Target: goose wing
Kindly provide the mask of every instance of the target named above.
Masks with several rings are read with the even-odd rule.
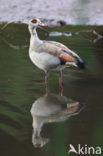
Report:
[[[65,64],[67,62],[76,62],[76,58],[78,57],[79,59],[79,56],[64,45],[60,43],[52,41],[46,41],[48,42],[44,41],[41,45],[40,44],[38,48],[37,46],[37,50],[39,53],[44,52],[48,53],[55,56],[59,58],[61,62]]]

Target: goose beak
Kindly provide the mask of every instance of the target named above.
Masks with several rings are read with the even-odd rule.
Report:
[[[44,27],[46,25],[44,23],[40,22],[39,25],[39,27]]]
[[[44,28],[42,28],[46,25],[44,23],[40,22],[38,26],[39,26],[40,29],[48,34],[50,33]]]

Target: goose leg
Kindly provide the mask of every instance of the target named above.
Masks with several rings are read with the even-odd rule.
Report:
[[[48,92],[48,79],[49,75],[48,72],[45,72],[45,82],[46,88],[46,92]]]
[[[59,73],[59,92],[62,96],[63,89],[62,76],[62,70],[60,70]]]

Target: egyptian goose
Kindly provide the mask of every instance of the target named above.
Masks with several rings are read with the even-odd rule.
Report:
[[[40,40],[36,31],[36,28],[40,26],[43,26],[42,22],[37,18],[34,18],[36,19],[32,19],[29,23],[29,26],[28,26],[31,36],[30,40],[29,55],[32,62],[39,68],[45,71],[45,81],[47,89],[48,87],[48,73],[52,70],[59,70],[60,72],[59,83],[60,81],[60,87],[62,87],[62,69],[73,66],[78,67],[82,69],[85,69],[85,65],[83,60],[74,52],[67,47],[61,43],[54,41],[52,41]]]

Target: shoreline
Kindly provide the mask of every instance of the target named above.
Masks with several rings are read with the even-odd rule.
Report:
[[[0,3],[0,23],[8,23],[12,21],[15,23],[28,23],[29,21],[30,20],[35,17],[39,18],[43,21],[46,26],[55,26],[74,25],[96,25],[94,26],[101,25],[102,27],[103,23],[103,1],[101,0],[85,0],[87,1],[79,0],[60,0],[58,3],[58,0],[52,0],[51,2],[47,0],[21,0],[13,0],[11,3],[11,0],[1,0]]]

